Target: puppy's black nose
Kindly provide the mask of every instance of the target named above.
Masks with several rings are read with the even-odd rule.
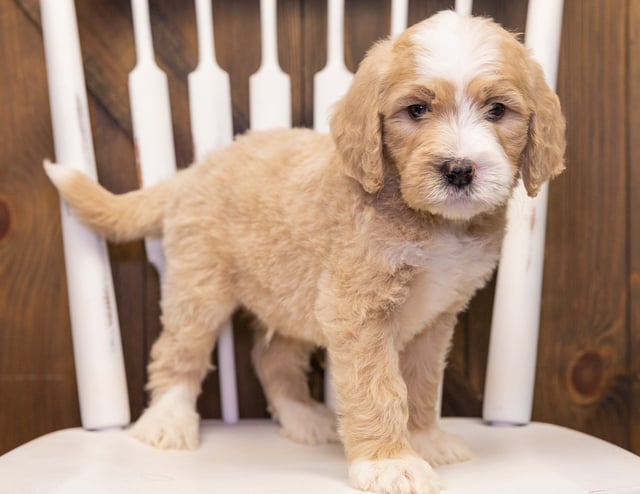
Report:
[[[459,187],[469,186],[473,180],[475,174],[476,166],[473,161],[466,159],[456,159],[452,160],[448,160],[442,163],[441,172],[449,184]]]

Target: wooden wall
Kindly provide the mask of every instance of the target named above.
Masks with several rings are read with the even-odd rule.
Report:
[[[634,103],[640,99],[640,3],[636,0],[566,0],[558,88],[568,120],[568,171],[551,186],[544,292],[534,418],[577,428],[597,435],[640,453],[640,226],[638,222],[640,175],[640,112]],[[38,5],[37,0],[0,0],[0,453],[47,431],[79,425],[57,196],[41,170],[42,157],[54,157]],[[113,191],[123,192],[137,187],[126,79],[135,62],[130,8],[126,0],[77,0],[77,7],[100,181]],[[150,345],[159,331],[157,278],[146,262],[142,242],[110,247],[128,376],[132,415],[137,418],[144,405],[144,369]],[[187,98],[187,74],[195,67],[197,55],[192,1],[150,0],[158,62],[169,76],[178,164],[187,167],[192,157]],[[280,62],[292,79],[294,125],[312,125],[312,75],[325,64],[326,4],[315,0],[279,0]],[[213,0],[218,60],[231,76],[235,131],[242,132],[249,126],[248,77],[260,65],[258,0]],[[492,296],[490,286],[475,298],[469,311],[461,316],[445,388],[445,413],[461,415],[480,414]],[[388,31],[389,0],[346,0],[346,58],[353,71],[369,45]],[[244,315],[238,315],[236,338],[241,383],[241,413],[245,416],[265,416],[264,400],[247,361],[251,339]],[[490,13],[513,31],[525,30],[526,0],[475,0],[475,13]],[[200,408],[206,417],[220,416],[215,372],[207,380]],[[452,0],[415,0],[409,4],[412,23],[452,4]],[[322,357],[318,355],[311,383],[319,394]]]

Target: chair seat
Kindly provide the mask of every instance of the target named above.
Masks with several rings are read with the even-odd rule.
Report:
[[[279,436],[277,426],[269,421],[246,420],[229,427],[215,421],[203,421],[201,447],[196,451],[161,451],[141,444],[122,431],[87,432],[81,429],[71,429],[51,433],[28,443],[0,457],[0,494],[30,493],[127,493],[182,494],[208,492],[240,494],[301,493],[344,494],[358,492],[347,487],[347,466],[340,445],[310,446],[299,445]],[[474,460],[437,469],[448,494],[534,494],[584,494],[591,493],[640,494],[640,458],[618,447],[584,434],[548,424],[535,423],[521,427],[491,427],[476,419],[447,418],[442,420],[442,427],[465,438],[477,456]]]

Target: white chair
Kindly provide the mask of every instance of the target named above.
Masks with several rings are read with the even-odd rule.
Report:
[[[110,493],[123,492],[150,493],[312,493],[333,494],[357,492],[347,486],[347,465],[340,445],[310,447],[297,444],[279,436],[277,425],[267,420],[242,420],[231,426],[218,421],[203,421],[200,448],[193,452],[157,450],[139,443],[118,427],[129,422],[118,332],[112,318],[87,341],[80,330],[85,316],[93,321],[113,309],[112,289],[106,280],[109,275],[103,245],[63,215],[65,234],[86,239],[71,256],[67,251],[68,271],[82,259],[83,273],[68,272],[69,283],[90,297],[93,283],[100,287],[98,301],[79,307],[70,294],[82,419],[85,429],[70,429],[47,434],[0,457],[0,494],[35,493]],[[437,469],[448,494],[534,494],[640,493],[640,458],[607,442],[568,429],[530,421],[535,351],[523,351],[520,347],[535,348],[540,300],[517,311],[504,311],[518,301],[518,289],[539,295],[544,228],[532,235],[517,228],[519,219],[512,216],[509,236],[505,242],[494,317],[484,414],[484,419],[441,418],[442,427],[464,438],[477,456],[470,461]],[[54,11],[45,12],[54,2],[42,0],[43,23],[47,45],[64,39],[69,45],[48,47],[47,55],[58,161],[69,164],[93,163],[86,136],[81,134],[88,121],[72,0],[56,0]],[[550,83],[554,82],[562,5],[560,0],[530,0],[526,39],[545,67]],[[223,394],[226,410],[222,415],[227,423],[237,421],[234,386],[233,362],[221,365],[225,381]],[[509,254],[522,241],[537,246],[536,261],[522,267]],[[531,325],[517,340],[501,328],[514,324],[504,318],[515,315],[521,327],[525,318]],[[151,53],[150,32],[137,26],[139,64],[145,52]],[[229,128],[224,122],[210,122],[202,127],[221,138],[208,143],[223,143]],[[153,98],[163,98],[163,79],[150,57],[150,77],[158,89]],[[406,17],[406,1],[394,2],[394,32]],[[517,207],[521,215],[531,214],[532,208],[541,208],[544,216],[545,194],[539,202]],[[53,103],[61,86],[66,89],[75,104]],[[57,72],[50,58],[62,52],[64,61],[70,64]],[[135,1],[138,18],[147,16],[146,1]],[[161,272],[162,256],[149,245],[151,258]],[[221,88],[226,84],[214,68],[208,72]],[[262,9],[274,9],[275,0],[263,1]],[[509,273],[516,273],[518,284],[510,284]],[[157,132],[163,132],[161,119],[156,116]],[[519,356],[516,367],[505,356]],[[459,9],[471,9],[468,1],[459,3]],[[210,28],[198,26],[211,39]],[[205,6],[197,15],[211,15]],[[144,169],[146,159],[141,147],[141,163]],[[172,173],[170,161],[162,173]],[[229,344],[220,354],[229,357]],[[148,139],[135,130],[138,141]],[[93,391],[98,387],[103,390],[99,397]]]

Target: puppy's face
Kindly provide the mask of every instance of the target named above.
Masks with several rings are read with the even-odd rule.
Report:
[[[393,165],[399,174],[402,197],[409,207],[454,219],[468,219],[506,204],[519,175],[523,178],[530,194],[534,195],[541,184],[563,169],[564,139],[564,124],[557,98],[545,83],[540,67],[532,60],[524,47],[510,34],[490,20],[459,16],[452,12],[442,12],[408,30],[395,41],[386,41],[374,47],[361,66],[348,94],[338,106],[332,122],[332,131],[347,174],[357,179],[368,192],[375,193],[382,187],[389,167]]]

